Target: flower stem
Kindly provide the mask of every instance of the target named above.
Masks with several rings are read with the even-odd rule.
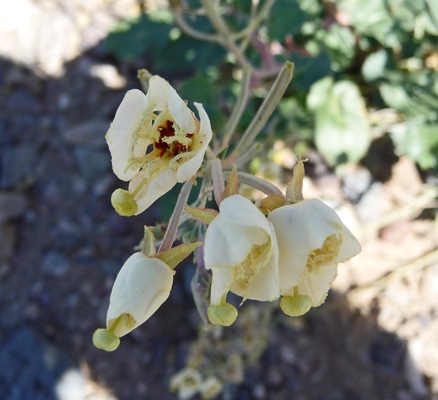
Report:
[[[231,53],[235,56],[238,64],[243,67],[245,66],[249,66],[250,64],[245,56],[238,47],[232,38],[232,34],[228,26],[224,20],[221,16],[216,3],[212,0],[200,0],[201,4],[203,7],[210,22],[222,38],[222,43],[227,49]]]
[[[248,162],[252,160],[262,151],[264,147],[262,143],[256,142],[248,149],[243,153],[238,156],[235,160],[231,159],[226,159],[227,162],[223,164],[226,168],[230,163],[236,164],[239,168],[243,166]]]
[[[183,15],[183,11],[181,3],[171,1],[170,4],[174,12],[175,20],[178,26],[185,34],[198,40],[213,42],[220,42],[221,40],[220,36],[216,34],[210,34],[199,31],[190,26],[185,20]]]
[[[240,154],[250,147],[258,135],[265,125],[268,119],[276,108],[292,78],[293,74],[294,64],[290,62],[286,62],[259,109],[256,115],[244,133],[241,139],[237,145],[233,153],[230,157],[235,153]]]
[[[249,97],[250,88],[251,68],[248,66],[243,68],[242,72],[242,76],[240,88],[239,95],[230,117],[225,128],[225,133],[222,144],[221,149],[222,150],[228,145],[233,134],[245,108]]]
[[[211,160],[211,170],[213,185],[213,191],[216,203],[219,206],[221,202],[225,187],[224,184],[224,179],[221,161],[217,158]]]
[[[193,184],[191,181],[187,181],[182,187],[180,192],[173,212],[169,221],[167,229],[160,247],[158,251],[158,254],[168,250],[172,247],[177,231],[179,225],[184,211],[184,207],[188,200]]]
[[[272,194],[282,194],[281,190],[271,183],[263,179],[247,173],[242,172],[238,172],[239,179],[239,183],[242,183],[261,191],[267,195]],[[223,171],[226,178],[231,172],[229,171]]]

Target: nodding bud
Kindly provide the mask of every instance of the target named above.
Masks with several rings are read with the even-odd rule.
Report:
[[[226,303],[223,303],[219,305],[212,305],[209,307],[207,312],[210,322],[216,325],[228,326],[232,325],[235,321],[237,317],[238,313],[236,308],[230,304]]]
[[[292,317],[296,317],[301,316],[307,313],[311,307],[312,303],[311,297],[306,295],[295,295],[293,296],[286,296],[282,297],[280,302],[280,306],[283,312],[287,315]]]
[[[111,352],[115,350],[119,347],[120,341],[119,337],[118,337],[113,333],[106,329],[97,329],[93,335],[93,342],[94,346],[98,348],[106,351]]]
[[[129,191],[122,189],[118,189],[113,192],[111,198],[111,202],[114,208],[119,215],[124,216],[132,216],[136,214],[137,210],[137,204],[132,195]]]

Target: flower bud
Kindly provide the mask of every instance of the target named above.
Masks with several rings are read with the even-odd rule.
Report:
[[[107,329],[115,335],[120,337],[125,335],[150,318],[161,305],[169,296],[173,282],[173,278],[174,272],[170,269],[168,265],[159,259],[147,257],[141,253],[134,253],[124,264],[116,278],[110,297],[110,303],[107,315]]]

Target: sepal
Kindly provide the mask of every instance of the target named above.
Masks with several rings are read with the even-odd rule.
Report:
[[[219,213],[219,212],[213,209],[191,208],[186,205],[185,209],[184,209],[186,213],[194,218],[203,222],[207,224],[208,225],[216,218]]]
[[[172,269],[173,269],[181,262],[186,258],[198,247],[203,243],[197,242],[195,243],[188,243],[177,246],[156,255],[156,258],[162,261],[166,264]]]

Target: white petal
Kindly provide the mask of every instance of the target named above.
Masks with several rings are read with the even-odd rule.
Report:
[[[150,179],[142,188],[134,198],[137,204],[137,211],[135,215],[138,215],[144,211],[154,203],[159,198],[173,188],[177,182],[176,179],[176,174],[174,170],[164,169],[163,170]],[[146,176],[146,172],[142,170],[136,176],[130,183],[129,190],[131,193]]]
[[[301,250],[307,252],[321,247],[328,236],[337,233],[335,225],[340,220],[336,213],[323,203],[316,199],[302,201],[293,205],[284,206],[275,210],[268,215],[268,220],[272,222],[274,226],[280,248],[291,248],[297,251]],[[338,218],[335,221],[333,217]]]
[[[337,258],[337,262],[342,262],[347,260],[361,252],[361,246],[359,242],[350,231],[348,228],[342,225],[341,235],[342,239],[342,242],[340,246],[339,253]]]
[[[252,202],[240,195],[233,195],[222,201],[220,207],[220,211],[224,220],[235,224],[250,227],[256,227],[265,230],[266,232],[270,232],[271,228],[269,223],[263,214]]]
[[[200,130],[199,134],[203,136],[204,138],[202,145],[206,148],[207,146],[210,142],[212,138],[212,131],[210,121],[208,115],[201,104],[195,102],[194,104],[198,111],[200,118]]]
[[[251,250],[253,245],[261,245],[270,240],[269,234],[261,229],[252,227],[243,226],[224,221],[220,213],[213,221],[208,228],[206,233],[204,253],[205,251],[205,264],[207,269],[220,266],[232,266],[242,263]]]
[[[312,301],[312,306],[316,307],[323,303],[329,290],[332,283],[337,275],[337,264],[331,264],[322,267],[317,271],[311,273],[307,270],[303,273],[301,281],[298,286],[298,293],[302,295],[307,295],[311,297]]]
[[[112,158],[112,164],[114,172],[118,178],[125,181],[129,181],[138,172],[139,167],[129,169],[125,172],[130,156],[131,139],[136,130],[138,129],[142,121],[148,103],[146,97],[141,91],[135,89],[127,92],[117,111],[114,119],[106,136],[107,141]],[[136,146],[135,151],[135,155],[144,154],[149,143],[145,141],[139,141]]]
[[[148,91],[146,95],[148,102],[148,104],[154,104],[155,106],[153,110],[156,111],[163,111],[167,107],[168,103],[168,98],[171,87],[167,81],[160,77],[155,75],[149,81],[149,87]]]
[[[195,135],[201,137],[200,142],[200,147],[195,156],[180,166],[177,171],[177,178],[178,182],[184,182],[189,180],[196,174],[200,167],[204,158],[205,152],[212,138],[212,132],[210,123],[209,118],[202,105],[198,103],[194,103],[198,110],[200,117],[200,125],[199,132]]]
[[[189,109],[186,104],[172,87],[169,89],[168,102],[169,110],[173,118],[178,126],[183,129],[188,133],[194,133],[196,128],[195,122],[195,118],[193,114]]]
[[[223,296],[227,294],[230,289],[233,279],[233,274],[232,267],[222,267],[218,268],[212,268],[212,275],[211,297],[210,301],[212,305],[221,305]]]
[[[190,159],[184,163],[177,169],[176,174],[178,182],[185,182],[189,180],[196,174],[200,167],[204,158],[205,151],[203,152],[199,152]]]
[[[270,261],[262,268],[258,274],[254,276],[253,280],[247,289],[243,289],[237,284],[231,284],[230,290],[234,293],[246,299],[262,301],[272,301],[276,299],[280,296],[279,284],[278,269],[277,263],[275,261],[275,256],[273,255]]]
[[[322,247],[325,240],[328,236],[335,234],[342,239],[336,262],[341,262],[360,252],[360,244],[343,224],[336,212],[321,201],[316,199],[302,201],[296,204],[278,208],[268,215],[268,219],[273,223],[278,242],[280,254],[279,264],[281,288],[282,294],[298,284],[301,274],[304,270],[309,252]]]
[[[136,325],[129,328],[122,325],[113,332],[118,336],[123,336],[139,325],[146,321],[161,305],[169,296],[173,281],[173,276],[174,272],[161,260],[147,257],[141,253],[135,253],[125,262],[116,278],[110,297],[110,304],[107,315],[107,323],[123,314],[129,314],[136,320]]]

